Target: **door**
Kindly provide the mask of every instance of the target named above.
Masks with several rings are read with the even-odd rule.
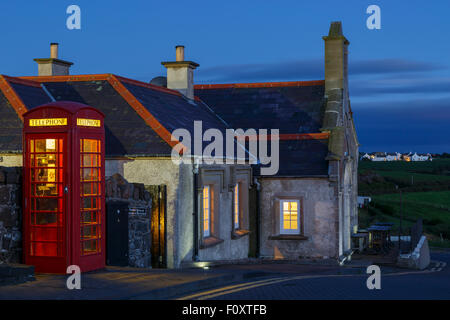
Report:
[[[67,134],[32,134],[27,136],[26,141],[27,154],[24,191],[26,195],[25,200],[25,226],[26,252],[27,264],[34,264],[37,272],[44,268],[49,272],[64,272],[67,264],[67,249],[68,245],[67,228],[67,197],[65,191],[67,184],[66,168],[67,164]]]
[[[128,218],[128,209],[129,203],[125,201],[109,201],[106,203],[107,217],[107,227],[106,261],[107,265],[120,266],[128,266]]]
[[[146,190],[150,193],[152,199],[151,218],[151,260],[153,268],[167,268],[166,243],[166,206],[167,208],[166,194],[167,194],[165,185],[156,185],[154,186],[146,186]]]
[[[105,264],[105,220],[104,185],[104,165],[103,152],[104,144],[100,135],[84,134],[79,139],[79,150],[80,154],[74,153],[74,161],[78,161],[80,167],[80,173],[77,180],[77,186],[79,186],[79,193],[75,187],[75,200],[80,204],[73,209],[77,210],[76,219],[73,223],[74,244],[73,248],[74,252],[74,261],[78,261],[80,267],[82,271],[88,271],[103,268]]]

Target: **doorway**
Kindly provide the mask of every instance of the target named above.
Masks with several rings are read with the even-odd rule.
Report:
[[[166,185],[152,185],[144,187],[150,193],[152,201],[151,216],[151,260],[152,268],[167,268],[167,246],[166,242],[167,208],[167,189]]]

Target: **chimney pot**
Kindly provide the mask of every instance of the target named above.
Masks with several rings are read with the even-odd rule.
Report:
[[[182,45],[177,45],[176,48],[176,61],[184,61],[184,46]]]
[[[57,59],[58,57],[58,43],[51,43],[50,46],[50,57],[54,59]]]

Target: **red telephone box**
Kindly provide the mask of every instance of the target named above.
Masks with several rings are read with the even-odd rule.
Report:
[[[26,264],[34,265],[36,272],[51,273],[65,273],[68,265],[78,265],[82,272],[103,268],[105,264],[105,207],[104,184],[104,116],[100,111],[80,103],[62,101],[39,106],[24,114],[23,147],[24,182],[23,186],[24,208],[23,222],[24,236],[24,259]]]

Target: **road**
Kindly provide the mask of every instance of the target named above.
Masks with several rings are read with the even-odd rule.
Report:
[[[237,300],[277,300],[324,299],[328,300],[343,299],[409,299],[450,299],[450,252],[432,253],[432,259],[446,263],[439,266],[446,266],[435,270],[428,270],[420,272],[412,271],[407,271],[395,274],[381,275],[381,289],[368,290],[366,282],[369,275],[319,275],[315,276],[289,275],[268,278],[242,283],[230,285],[185,296],[179,299],[206,300],[216,299]]]

